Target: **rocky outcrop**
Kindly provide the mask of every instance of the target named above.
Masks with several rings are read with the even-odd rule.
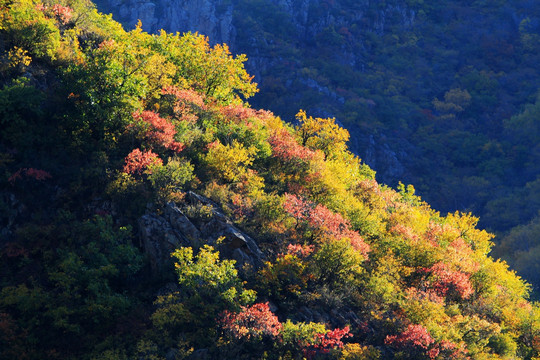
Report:
[[[207,210],[204,216],[193,213],[188,217],[175,203],[169,203],[160,215],[154,212],[143,215],[139,220],[139,231],[141,244],[150,260],[151,267],[154,272],[159,272],[171,262],[170,254],[177,248],[184,246],[189,246],[197,248],[205,244],[213,246],[219,251],[222,258],[232,259],[236,260],[236,266],[241,272],[248,267],[256,269],[263,264],[264,255],[258,246],[256,241],[233,224],[229,218],[222,213],[217,205],[210,200],[193,192],[188,192],[184,206],[199,210],[203,207]]]
[[[415,158],[422,156],[421,151],[405,138],[397,136],[388,136],[382,133],[376,134],[370,134],[354,124],[349,124],[347,128],[351,135],[349,143],[349,148],[354,152],[359,155],[364,163],[377,172],[377,180],[382,183],[392,186],[397,186],[398,180],[406,183],[412,183],[412,175],[411,170]]]
[[[134,28],[140,19],[144,30],[150,32],[157,32],[161,29],[171,32],[198,32],[209,37],[211,43],[226,43],[237,52],[245,52],[247,44],[240,44],[236,48],[237,22],[245,18],[251,17],[255,18],[254,14],[246,13],[239,0],[96,0],[99,11],[113,14],[114,18],[129,28]],[[265,0],[259,4],[262,9],[277,13],[284,18],[283,21],[292,24],[296,30],[293,36],[302,41],[311,41],[326,28],[330,26],[337,28],[361,24],[366,30],[375,32],[380,35],[384,34],[387,24],[400,24],[404,29],[413,25],[415,14],[403,0],[388,1],[386,5],[372,4],[369,0],[357,1],[354,5],[346,4],[342,5],[340,1],[329,2],[322,0]]]
[[[172,229],[172,226],[162,217],[155,214],[146,214],[140,218],[138,223],[139,227],[139,233],[141,244],[150,260],[150,263],[153,271],[157,271],[170,261],[170,254],[174,249],[179,247],[188,245],[190,244],[182,244],[180,240],[181,234]]]
[[[389,183],[393,179],[398,179],[403,178],[405,170],[403,162],[407,160],[408,154],[402,150],[398,151],[391,148],[388,142],[382,141],[376,142],[374,136],[370,134],[367,148],[365,151],[365,156],[364,160],[369,166],[380,170],[384,173],[385,179],[378,179],[385,183]]]

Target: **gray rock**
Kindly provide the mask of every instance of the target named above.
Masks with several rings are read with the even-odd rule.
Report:
[[[139,220],[139,233],[141,244],[145,252],[149,256],[152,271],[159,272],[165,265],[171,261],[170,254],[177,248],[190,245],[181,234],[174,230],[169,222],[162,217],[155,214],[145,214]]]
[[[172,33],[195,32],[208,36],[212,44],[221,43],[226,43],[233,47],[237,31],[232,23],[233,19],[233,4],[225,0],[159,0],[155,1],[143,0],[99,0],[95,2],[101,11],[114,13],[114,18],[129,28],[134,28],[138,21],[141,20],[143,29],[148,32],[155,33],[162,29]]]
[[[230,239],[229,246],[233,249],[241,249],[247,254],[252,257],[259,262],[264,258],[264,255],[254,240],[246,234],[242,232],[237,228],[229,224],[224,233],[227,239]]]
[[[258,246],[255,240],[235,226],[230,219],[218,210],[218,206],[209,199],[190,191],[186,196],[186,200],[192,205],[202,205],[212,207],[212,216],[207,219],[199,219],[195,222],[190,219],[173,202],[166,205],[162,217],[153,212],[146,214],[139,219],[139,231],[141,244],[149,258],[153,271],[158,272],[171,261],[170,253],[182,246],[188,246],[197,248],[205,244],[213,245],[219,250],[222,258],[235,259],[237,268],[242,271],[245,267],[258,268],[262,265],[265,258],[263,253]]]
[[[203,237],[201,233],[195,226],[182,212],[174,203],[169,203],[166,207],[164,212],[165,218],[169,222],[173,229],[177,231],[184,240],[185,243],[188,243],[192,246],[198,246],[200,243],[200,241]]]

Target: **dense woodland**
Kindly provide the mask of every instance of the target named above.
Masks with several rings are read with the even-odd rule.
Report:
[[[347,148],[350,133],[330,118],[321,118],[297,109],[294,126],[268,111],[252,109],[246,101],[259,90],[244,68],[245,56],[232,56],[226,45],[209,46],[207,38],[192,34],[147,34],[139,27],[129,32],[86,1],[44,2],[37,0],[0,0],[0,179],[1,185],[0,292],[0,359],[426,359],[537,359],[540,355],[540,306],[528,300],[532,288],[500,261],[490,256],[493,235],[477,227],[478,218],[469,213],[456,212],[443,216],[418,197],[412,186],[399,185],[396,190],[375,181],[375,173]],[[159,262],[143,239],[144,219],[170,219],[170,211],[180,214],[191,230],[184,229],[185,241]],[[245,244],[228,235],[208,240],[209,223],[244,233]],[[508,128],[519,132],[531,122],[538,105],[530,105],[512,120],[525,126]],[[539,226],[534,223],[511,231],[515,243]],[[463,97],[455,90],[442,102]]]
[[[540,49],[540,2],[532,0],[479,1],[357,0],[221,0],[211,1],[139,0],[97,0],[98,7],[129,26],[134,26],[138,16],[143,18],[143,29],[156,31],[162,27],[174,32],[191,30],[210,35],[210,42],[230,41],[233,52],[247,54],[246,69],[255,76],[261,91],[249,100],[252,106],[269,109],[287,121],[292,121],[299,108],[317,117],[333,117],[351,133],[349,148],[377,172],[377,180],[394,188],[401,182],[413,185],[420,196],[441,213],[458,211],[471,212],[480,218],[480,226],[497,235],[495,243],[502,245],[493,252],[508,261],[511,267],[533,284],[536,294],[540,289],[540,242],[538,211],[540,207],[538,106],[540,75],[538,68]],[[171,21],[170,11],[180,15],[183,20]],[[145,9],[156,9],[151,17]]]
[[[480,217],[480,225],[497,234],[496,242],[504,251],[494,250],[540,290],[540,241],[538,212],[540,208],[540,137],[539,122],[540,2],[528,0],[492,1],[443,1],[389,0],[385,1],[311,0],[303,13],[289,13],[276,1],[256,1],[232,0],[238,34],[235,49],[250,56],[257,56],[257,62],[250,65],[253,70],[261,62],[267,66],[259,70],[261,91],[251,103],[268,108],[287,119],[292,118],[299,107],[323,117],[334,116],[351,132],[353,151],[371,161],[379,179],[392,187],[400,182],[413,184],[422,198],[441,212],[470,211]],[[397,156],[398,164],[370,156],[378,147],[390,149]],[[306,2],[292,1],[294,7]],[[299,25],[299,16],[307,19]]]
[[[440,210],[470,209],[481,216],[482,224],[494,230],[506,230],[537,215],[538,203],[526,204],[525,197],[538,199],[535,183],[539,174],[537,153],[538,139],[537,119],[540,76],[537,67],[540,50],[540,4],[527,0],[503,1],[439,1],[435,3],[420,1],[320,1],[309,1],[310,7],[305,10],[306,21],[301,24],[272,1],[233,1],[238,31],[235,47],[250,55],[276,59],[260,71],[261,91],[251,102],[267,105],[275,112],[287,118],[294,116],[298,106],[323,114],[331,114],[357,134],[383,134],[394,152],[406,152],[404,179],[384,178],[397,184],[399,180],[413,184]],[[366,144],[357,144],[359,153],[364,153]]]

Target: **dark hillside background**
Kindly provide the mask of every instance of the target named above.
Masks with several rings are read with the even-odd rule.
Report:
[[[155,32],[162,28],[174,32],[196,31],[208,36],[211,43],[228,43],[234,53],[245,53],[249,59],[246,66],[261,90],[250,102],[254,107],[270,109],[292,123],[299,107],[316,116],[333,117],[351,132],[350,148],[375,170],[379,181],[396,187],[398,181],[413,184],[420,196],[443,214],[457,210],[471,212],[480,217],[480,225],[498,234],[496,242],[503,245],[494,251],[538,287],[540,283],[540,217],[540,68],[540,3],[536,1],[429,1],[401,0],[379,1],[319,0],[198,0],[116,1],[98,0],[98,8],[131,28],[141,19],[144,30]]]

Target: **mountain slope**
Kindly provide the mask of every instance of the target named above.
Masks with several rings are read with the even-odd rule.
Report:
[[[504,238],[513,227],[527,224],[536,217],[539,209],[538,174],[538,146],[540,139],[534,121],[521,121],[526,117],[534,119],[532,108],[537,104],[539,73],[536,66],[540,49],[540,4],[531,0],[486,2],[478,1],[440,1],[435,4],[419,1],[392,0],[383,2],[302,0],[218,1],[124,1],[120,3],[102,0],[97,4],[130,28],[141,18],[145,30],[196,31],[208,35],[212,43],[228,42],[234,52],[248,54],[247,70],[257,78],[261,91],[251,101],[254,106],[268,108],[292,123],[298,107],[320,117],[333,116],[351,132],[350,148],[377,172],[377,180],[395,187],[399,181],[413,184],[424,199],[440,212],[471,211],[480,217],[481,225],[497,233],[497,242],[508,242]],[[534,266],[534,262],[528,261],[521,268]]]
[[[529,287],[502,262],[489,257],[492,235],[476,227],[478,218],[458,212],[443,217],[415,195],[413,187],[401,185],[396,191],[375,182],[374,172],[347,149],[349,134],[332,119],[313,117],[301,110],[296,115],[298,126],[289,125],[268,111],[251,109],[243,100],[258,91],[244,68],[245,56],[232,57],[225,45],[209,46],[205,38],[197,35],[147,34],[139,28],[128,32],[87,2],[47,3],[22,0],[1,2],[2,89],[0,93],[2,196],[0,331],[0,358],[32,359],[317,358],[368,359],[532,359],[539,356],[540,314],[538,304],[527,301]]]

